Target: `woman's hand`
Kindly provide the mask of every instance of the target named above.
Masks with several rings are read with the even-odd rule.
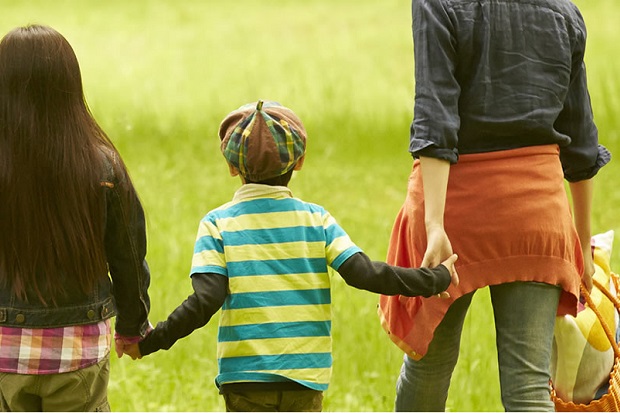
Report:
[[[582,276],[582,280],[588,292],[591,292],[593,287],[593,281],[592,281],[595,270],[592,253],[591,247],[592,246],[588,245],[583,247],[583,258],[584,268]]]
[[[437,226],[433,227],[427,228],[427,248],[421,264],[422,267],[427,267],[431,268],[435,267],[451,256],[454,253],[449,239],[445,231],[442,227]]]
[[[427,229],[427,247],[421,266],[432,268],[444,263],[449,264],[448,270],[450,270],[452,279],[452,284],[456,286],[459,282],[458,275],[453,265],[456,260],[456,255],[453,254],[453,250],[449,239],[443,227],[439,226],[432,226]],[[441,298],[449,298],[450,294],[446,291],[445,291],[437,295]]]

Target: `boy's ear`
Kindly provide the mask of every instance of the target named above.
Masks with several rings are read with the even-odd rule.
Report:
[[[305,153],[297,162],[294,168],[295,171],[297,171],[301,170],[302,167],[305,159]]]
[[[232,177],[237,176],[239,175],[239,171],[236,167],[229,163],[228,166],[229,166],[229,170],[230,174]]]

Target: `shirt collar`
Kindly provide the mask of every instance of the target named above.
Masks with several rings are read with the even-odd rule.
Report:
[[[233,201],[241,201],[256,198],[272,198],[276,199],[291,198],[293,197],[292,192],[287,186],[275,186],[260,184],[244,184],[236,191],[233,197]]]

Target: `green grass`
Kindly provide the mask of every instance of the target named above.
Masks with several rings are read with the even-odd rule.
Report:
[[[43,22],[60,30],[74,46],[82,67],[87,96],[92,111],[123,154],[147,211],[149,245],[148,258],[152,271],[152,322],[164,319],[191,291],[188,274],[198,220],[209,210],[229,200],[240,182],[230,177],[218,149],[217,129],[221,119],[231,110],[256,98],[275,99],[294,109],[305,122],[309,135],[307,160],[303,170],[294,177],[291,187],[296,196],[324,205],[372,258],[385,258],[392,222],[403,200],[411,161],[407,148],[413,98],[413,63],[408,0],[269,0],[149,1],[39,0],[19,1],[0,0],[0,31],[4,33],[18,25]],[[395,385],[402,355],[382,331],[376,315],[377,296],[347,287],[338,276],[334,276],[334,376],[324,403],[325,411],[392,411]],[[215,348],[217,319],[177,344],[170,351],[157,353],[137,362],[113,358],[109,395],[114,411],[217,411],[225,408],[212,381],[216,373]],[[620,10],[615,0],[579,0],[579,5],[589,26],[588,65],[592,100],[602,143],[615,152],[619,147],[620,86],[616,75],[620,67],[616,47],[620,34],[616,17]],[[461,356],[454,375],[447,408],[453,411],[501,411],[492,316],[486,289],[474,299],[463,334]],[[620,234],[617,210],[620,194],[617,184],[618,168],[615,161],[601,171],[595,190],[594,231],[616,230]],[[611,263],[620,266],[620,248],[615,249]]]

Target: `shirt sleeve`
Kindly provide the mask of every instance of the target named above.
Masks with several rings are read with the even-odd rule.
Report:
[[[150,270],[145,258],[147,249],[145,218],[143,209],[135,189],[125,171],[120,165],[120,161],[111,161],[112,181],[106,188],[106,208],[105,247],[109,273],[112,280],[113,290],[117,311],[115,330],[119,334],[127,336],[144,336],[149,327],[148,316],[150,309],[150,298],[148,292],[150,281]]]
[[[458,105],[461,88],[455,76],[457,51],[450,17],[442,2],[435,0],[412,0],[412,9],[415,73],[415,93],[414,118],[411,128],[409,151],[415,156],[426,156],[442,159],[455,163],[458,159],[457,143],[460,124]]]
[[[581,20],[581,31],[577,32],[573,54],[573,61],[571,69],[571,80],[563,108],[554,126],[557,131],[568,136],[571,140],[570,144],[560,148],[560,157],[565,177],[569,181],[574,182],[591,178],[606,164],[610,161],[611,155],[607,149],[598,143],[598,131],[594,123],[592,107],[587,85],[586,69],[584,60],[586,39],[586,32],[585,23]]]
[[[190,274],[201,273],[215,273],[227,276],[227,269],[223,240],[214,218],[209,213],[200,223],[195,244],[192,260],[192,266]]]
[[[222,306],[228,294],[228,278],[219,274],[209,273],[197,273],[192,275],[192,285],[194,292],[170,314],[166,321],[161,322],[139,343],[140,353],[144,356],[162,349],[167,350],[178,340],[189,335],[195,330],[207,324],[212,317]]]
[[[324,211],[322,216],[326,240],[326,256],[327,264],[337,271],[341,264],[354,254],[362,250],[356,245],[355,245],[348,235],[339,225],[333,217],[328,212]]]
[[[382,262],[370,260],[368,256],[361,252],[352,256],[341,265],[338,272],[348,284],[356,288],[376,293],[387,295],[419,296],[430,297],[446,290],[450,284],[451,278],[449,271],[445,266],[441,265],[431,269],[427,268],[408,268],[392,266]]]

